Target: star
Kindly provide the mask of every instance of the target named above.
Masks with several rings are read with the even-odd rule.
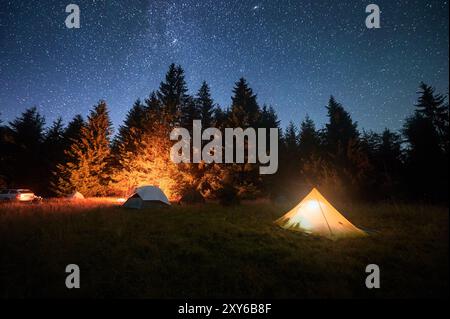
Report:
[[[397,130],[401,128],[400,120],[413,113],[413,102],[419,81],[427,82],[441,92],[448,91],[448,1],[398,0],[379,0],[377,4],[383,12],[381,19],[382,28],[371,33],[365,27],[365,4],[349,0],[339,2],[256,0],[248,5],[238,0],[184,0],[162,1],[123,0],[113,1],[79,1],[82,28],[75,30],[65,29],[66,3],[49,0],[35,2],[6,1],[2,9],[0,35],[0,120],[11,121],[27,108],[36,105],[49,124],[60,114],[66,123],[77,113],[85,115],[100,98],[107,101],[115,128],[120,126],[127,112],[137,98],[144,99],[158,87],[171,63],[181,64],[185,71],[190,93],[195,94],[204,79],[210,84],[215,102],[223,108],[229,107],[234,83],[242,76],[246,78],[258,97],[258,103],[274,106],[284,128],[291,119],[298,124],[308,113],[320,128],[327,120],[324,106],[331,94],[344,104],[361,128],[378,131],[388,127]]]

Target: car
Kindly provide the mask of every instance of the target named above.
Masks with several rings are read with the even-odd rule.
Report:
[[[28,189],[5,189],[0,191],[0,201],[12,201],[27,202],[31,202],[35,200],[36,198],[35,193]]]

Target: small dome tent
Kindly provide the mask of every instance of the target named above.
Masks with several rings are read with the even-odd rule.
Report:
[[[81,193],[76,191],[72,194],[68,196],[68,199],[73,200],[83,200],[86,198]]]
[[[299,204],[285,215],[274,222],[281,227],[288,230],[304,232],[308,234],[313,234],[323,236],[334,240],[335,239],[346,237],[354,237],[365,236],[366,233],[352,224],[325,199],[315,187]]]
[[[153,186],[145,186],[136,188],[135,192],[131,195],[123,205],[123,207],[135,209],[142,209],[152,207],[165,206],[169,206],[171,205],[167,197],[164,193],[159,187]]]

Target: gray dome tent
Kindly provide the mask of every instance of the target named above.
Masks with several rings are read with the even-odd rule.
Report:
[[[75,192],[67,197],[68,199],[73,200],[84,200],[85,198],[80,192],[76,191]]]
[[[162,207],[171,205],[167,197],[159,187],[153,186],[144,186],[136,189],[135,191],[127,200],[123,205],[123,207],[135,209],[141,209],[153,207]]]

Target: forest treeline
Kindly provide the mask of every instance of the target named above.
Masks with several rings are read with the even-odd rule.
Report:
[[[240,199],[297,197],[315,185],[327,194],[369,200],[409,199],[431,201],[448,201],[449,104],[447,96],[436,92],[434,88],[424,83],[419,86],[417,103],[411,106],[411,116],[405,119],[403,127],[398,133],[387,129],[382,132],[367,131],[360,129],[349,113],[334,97],[330,97],[325,109],[329,120],[319,129],[309,117],[290,123],[285,129],[281,128],[276,112],[272,107],[258,104],[257,97],[245,79],[240,79],[234,86],[231,106],[223,109],[214,102],[208,85],[205,81],[194,96],[189,94],[182,67],[172,63],[158,90],[153,92],[144,100],[137,100],[129,111],[123,123],[114,136],[106,101],[96,104],[85,119],[78,114],[66,126],[60,117],[47,127],[44,118],[34,106],[9,123],[0,122],[0,187],[30,188],[43,196],[65,196],[77,190],[87,196],[125,196],[139,185],[159,185],[172,199],[181,198],[186,201],[201,201],[205,198],[218,199],[229,203]],[[192,122],[195,118],[202,121],[202,127],[216,127],[222,130],[227,127],[279,128],[279,171],[274,175],[260,175],[257,164],[174,164],[170,159],[170,148],[174,142],[169,139],[170,130],[179,126],[192,129]]]

